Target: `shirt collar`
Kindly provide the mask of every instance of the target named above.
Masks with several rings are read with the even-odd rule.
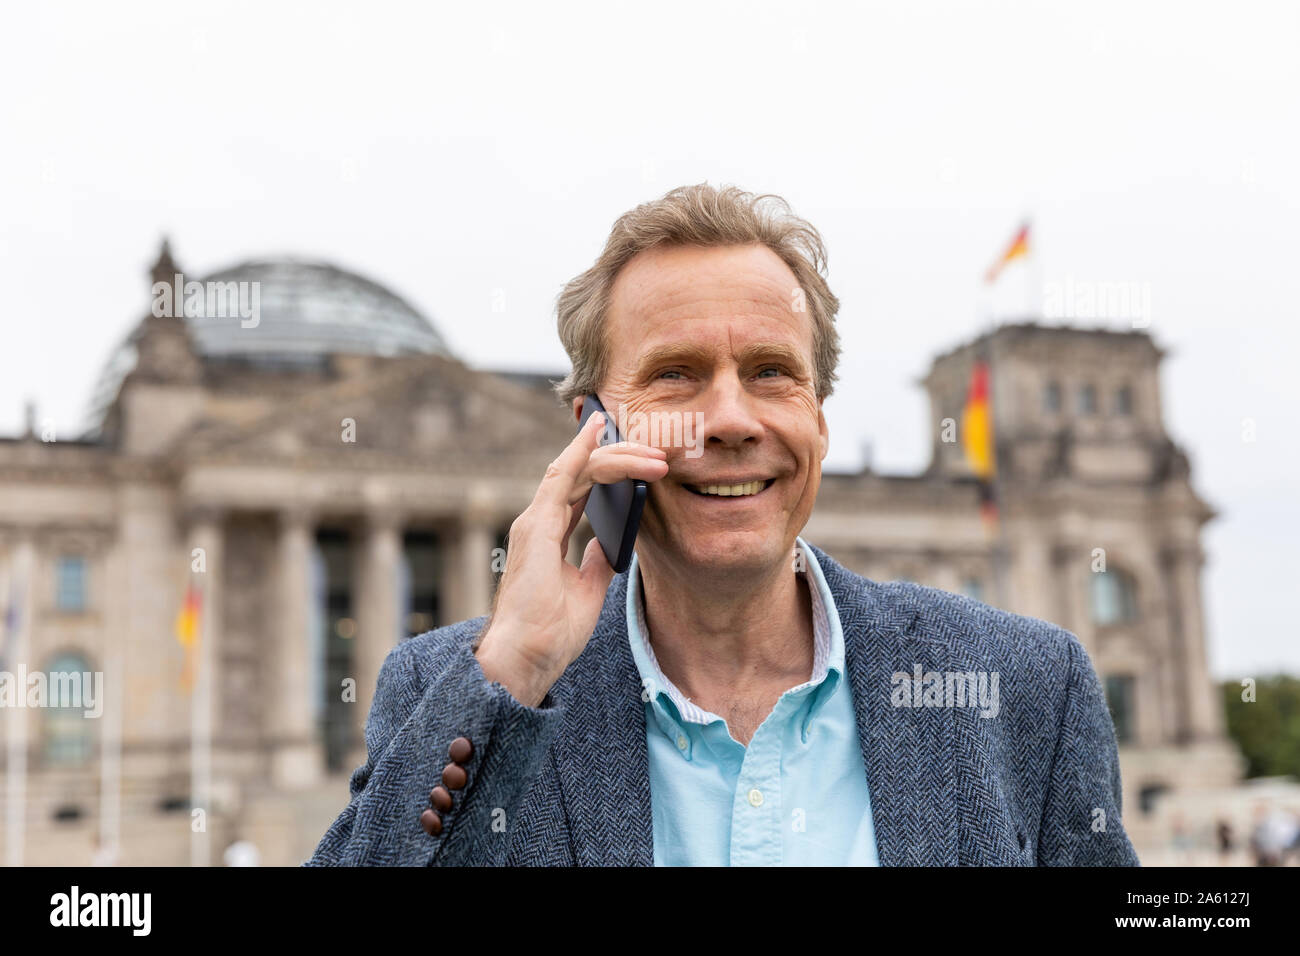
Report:
[[[628,571],[628,585],[626,591],[626,620],[632,654],[640,675],[643,701],[651,704],[653,715],[659,728],[686,758],[690,759],[694,741],[685,724],[703,725],[721,719],[688,700],[663,673],[654,654],[645,617],[638,560],[634,552]],[[796,541],[795,570],[809,585],[814,637],[814,661],[811,679],[791,690],[812,686],[813,698],[801,727],[801,738],[806,742],[812,721],[842,681],[845,667],[845,650],[843,634],[834,598],[812,550],[800,536]]]

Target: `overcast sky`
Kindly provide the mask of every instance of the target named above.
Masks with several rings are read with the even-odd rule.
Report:
[[[1205,534],[1212,670],[1221,677],[1300,669],[1294,597],[1300,566],[1296,556],[1297,296],[1300,195],[1300,15],[1295,4],[971,3],[840,4],[707,2],[618,4],[331,4],[33,4],[6,8],[0,36],[0,256],[6,312],[0,350],[0,435],[19,431],[26,398],[64,434],[75,434],[102,362],[148,306],[147,269],[165,232],[186,272],[203,273],[255,256],[292,254],[325,259],[383,282],[430,316],[458,355],[474,365],[562,370],[567,362],[553,329],[553,300],[563,282],[592,263],[616,215],[677,185],[707,180],[783,195],[825,235],[845,350],[838,392],[827,402],[833,467],[855,468],[868,441],[878,470],[909,473],[925,466],[929,445],[928,407],[916,382],[934,355],[981,332],[990,312],[1023,311],[1012,271],[989,299],[981,275],[1024,215],[1032,215],[1035,268],[1045,283],[1073,280],[1147,283],[1151,334],[1168,350],[1162,386],[1169,432],[1191,453],[1195,488],[1221,513]],[[1254,420],[1256,440],[1243,442],[1243,419]]]

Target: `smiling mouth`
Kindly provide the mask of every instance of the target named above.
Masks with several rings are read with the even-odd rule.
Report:
[[[773,484],[776,478],[767,479],[733,484],[682,484],[686,489],[696,495],[708,497],[748,497],[761,493]]]

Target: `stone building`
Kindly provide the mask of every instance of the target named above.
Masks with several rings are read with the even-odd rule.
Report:
[[[361,734],[381,662],[404,637],[487,611],[506,528],[531,499],[545,466],[572,436],[573,418],[550,394],[547,376],[478,371],[457,360],[423,314],[376,283],[328,265],[287,259],[244,263],[203,281],[260,284],[260,316],[255,324],[208,314],[145,316],[110,359],[95,395],[92,427],[78,440],[47,440],[32,423],[24,436],[0,440],[0,607],[9,609],[0,640],[1,669],[104,674],[103,716],[90,719],[73,707],[6,707],[2,846],[9,862],[87,864],[96,858],[130,864],[220,863],[230,843],[250,841],[266,864],[304,859],[347,799],[347,777],[362,758]],[[931,466],[918,475],[828,474],[805,537],[873,579],[908,578],[1059,623],[1080,636],[1104,681],[1121,743],[1126,823],[1141,851],[1144,815],[1162,791],[1231,785],[1241,772],[1208,677],[1200,584],[1200,529],[1213,513],[1191,488],[1187,459],[1163,430],[1158,377],[1161,352],[1147,334],[1006,325],[935,359],[926,379],[936,438]],[[1000,534],[990,538],[979,518],[977,488],[956,444],[944,441],[943,419],[958,420],[975,356],[990,362],[999,466]],[[197,648],[187,651],[177,639],[177,616],[189,588],[201,593]],[[152,278],[166,284],[179,272],[165,244]]]

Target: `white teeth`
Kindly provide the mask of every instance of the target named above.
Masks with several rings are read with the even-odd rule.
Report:
[[[761,480],[731,485],[718,485],[696,486],[697,490],[705,494],[721,496],[745,496],[755,494],[762,490],[767,483]]]

